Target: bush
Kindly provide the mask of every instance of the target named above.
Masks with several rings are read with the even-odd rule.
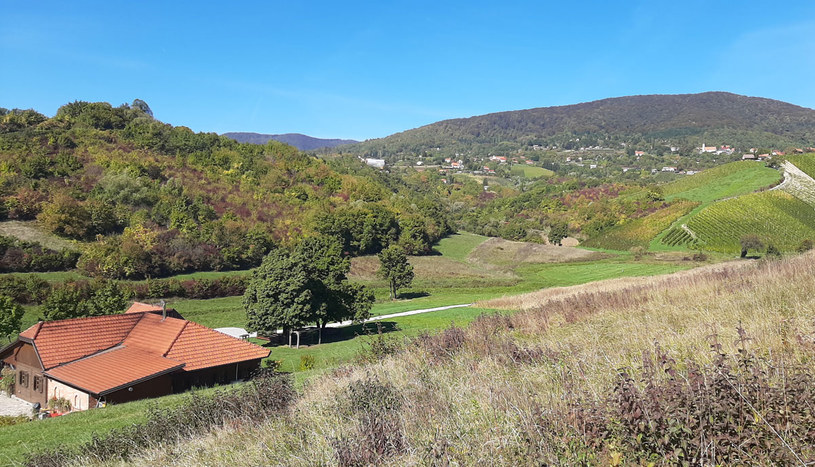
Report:
[[[813,247],[813,241],[810,239],[804,239],[797,248],[798,253],[803,253],[812,249]]]
[[[314,356],[310,354],[305,354],[300,356],[299,371],[304,371],[314,369],[316,364],[316,361]]]
[[[54,466],[63,465],[90,458],[100,462],[129,459],[141,450],[159,443],[172,443],[199,436],[228,422],[258,424],[287,410],[296,396],[289,377],[270,372],[262,372],[250,382],[240,387],[217,391],[208,396],[193,393],[179,405],[169,408],[152,407],[148,413],[146,422],[112,430],[105,435],[93,434],[91,441],[72,451],[61,448],[29,455],[26,466]]]

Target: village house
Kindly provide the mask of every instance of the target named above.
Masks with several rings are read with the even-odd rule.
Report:
[[[0,350],[0,363],[15,370],[14,396],[45,408],[49,399],[68,399],[73,410],[85,410],[111,402],[118,403],[182,392],[192,387],[226,383],[247,378],[260,367],[261,360],[269,355],[270,350],[181,318],[176,312],[145,304],[135,304],[126,313],[120,314],[40,322],[20,333],[18,339]]]
[[[635,151],[634,154],[636,156],[641,156],[645,155],[645,152],[643,151]]]
[[[742,160],[757,160],[758,158],[756,155],[751,153],[747,153],[742,156]]]
[[[662,167],[661,171],[664,172],[676,172],[677,170],[677,168],[676,167],[666,166],[667,167]]]

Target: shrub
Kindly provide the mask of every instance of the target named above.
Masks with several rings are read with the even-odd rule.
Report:
[[[239,387],[219,391],[207,396],[194,393],[178,405],[168,409],[155,407],[149,409],[146,422],[112,430],[105,435],[93,434],[91,441],[72,451],[61,448],[29,455],[26,466],[51,466],[66,465],[81,459],[92,459],[102,462],[116,460],[126,460],[135,455],[141,450],[158,443],[174,443],[181,440],[198,436],[227,423],[246,423],[257,424],[276,415],[284,414],[296,396],[289,377],[271,372],[262,372],[250,382]]]
[[[16,380],[16,371],[8,367],[4,367],[0,372],[0,391],[2,391],[9,395],[13,394]]]
[[[350,433],[332,442],[339,466],[371,465],[380,463],[385,459],[405,451],[407,444],[399,411],[402,405],[402,400],[393,386],[388,383],[383,383],[369,375],[365,379],[356,381],[350,384],[345,395],[345,411],[357,421]]]
[[[812,249],[813,247],[813,241],[810,239],[804,239],[799,245],[796,250],[800,253],[803,253]]]
[[[315,357],[310,354],[305,354],[300,356],[299,369],[300,371],[304,371],[314,369],[316,362]]]

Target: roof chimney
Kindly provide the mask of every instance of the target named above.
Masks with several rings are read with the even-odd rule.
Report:
[[[166,302],[162,299],[160,302],[162,309],[162,321],[164,321],[165,320],[167,316],[166,311]]]

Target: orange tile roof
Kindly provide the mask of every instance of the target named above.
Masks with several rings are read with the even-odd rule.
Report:
[[[193,322],[187,322],[186,326],[178,337],[170,350],[166,353],[166,357],[187,363],[184,370],[189,371],[244,361],[266,358],[269,354],[270,350],[240,339],[223,334]]]
[[[122,343],[125,347],[135,347],[161,355],[167,353],[184,327],[189,322],[184,320],[168,317],[164,319],[159,315],[148,313],[144,313],[142,318],[135,325]]]
[[[31,327],[19,335],[33,341],[37,350],[45,370],[60,364],[70,362],[112,347],[121,343],[142,315],[136,314],[128,315],[114,315],[41,322]]]
[[[95,394],[103,395],[145,380],[180,369],[184,364],[138,348],[119,347],[51,369],[45,373],[47,376]]]
[[[180,369],[188,371],[264,358],[270,354],[269,350],[243,340],[231,337],[193,322],[146,312],[133,312],[122,314],[72,319],[37,323],[20,334],[21,340],[33,343],[42,361],[47,374],[63,382],[97,394],[110,392],[117,388]]]
[[[162,311],[162,305],[157,305],[149,304],[141,302],[135,302],[124,312],[127,313],[152,312],[158,311]]]

